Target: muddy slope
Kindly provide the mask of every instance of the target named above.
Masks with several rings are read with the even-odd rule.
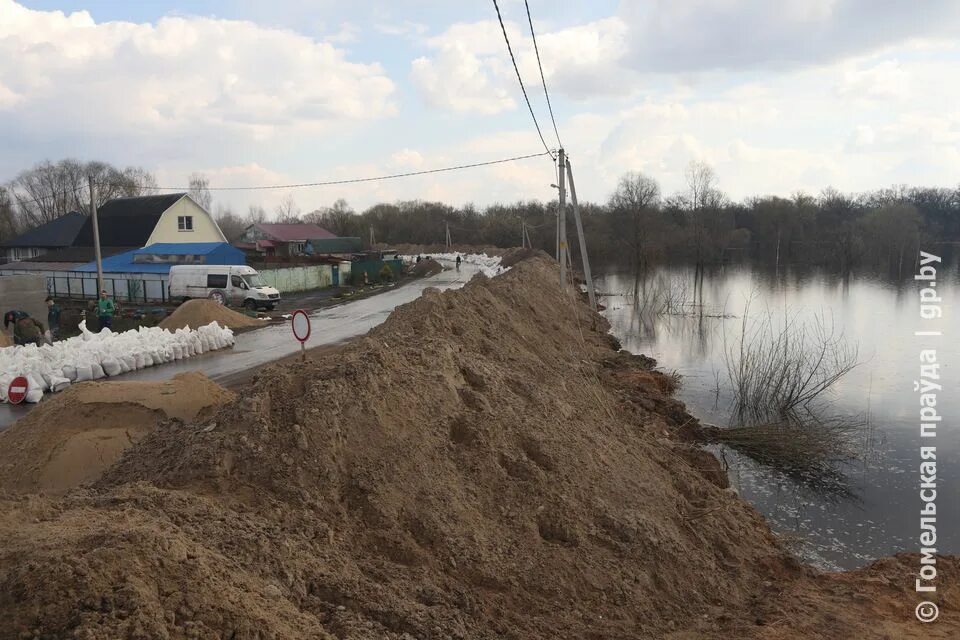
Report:
[[[714,459],[681,440],[678,434],[690,418],[654,374],[623,376],[622,370],[646,364],[612,356],[602,319],[557,286],[550,260],[534,257],[495,280],[476,279],[460,291],[432,292],[394,312],[387,322],[341,352],[294,367],[267,368],[242,399],[219,410],[213,430],[186,423],[155,431],[132,448],[91,488],[57,500],[29,496],[0,503],[0,615],[11,623],[0,628],[0,638],[16,638],[20,632],[89,638],[594,638],[875,637],[865,625],[862,594],[869,594],[873,616],[896,616],[889,603],[905,604],[903,593],[882,580],[822,577],[786,558],[760,517],[728,489]],[[838,586],[836,611],[806,604],[827,591],[823,584]],[[803,614],[806,634],[791,636],[790,616]],[[788,590],[801,608],[779,605]],[[957,619],[946,617],[939,628],[956,630]]]
[[[75,384],[62,393],[54,394],[0,435],[0,491],[21,493],[32,492],[59,494],[96,479],[127,449],[169,419],[192,420],[212,412],[213,407],[236,400],[236,396],[199,373],[181,373],[166,382],[97,381]]]

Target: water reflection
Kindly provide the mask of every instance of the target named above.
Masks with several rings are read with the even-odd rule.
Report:
[[[919,437],[915,417],[919,409],[912,385],[918,374],[919,341],[912,335],[919,327],[917,288],[912,279],[888,280],[874,276],[844,277],[811,269],[753,270],[747,267],[731,266],[706,272],[700,283],[695,281],[693,269],[660,269],[640,280],[610,271],[598,278],[598,290],[605,293],[606,315],[625,349],[655,357],[665,369],[676,369],[684,380],[679,396],[696,416],[706,423],[728,424],[732,399],[718,387],[717,378],[724,370],[724,345],[732,342],[740,330],[744,303],[753,297],[755,307],[803,321],[822,313],[832,317],[841,331],[859,344],[861,365],[839,381],[828,399],[835,415],[868,416],[871,429],[863,435],[864,460],[835,470],[840,476],[815,481],[768,468],[731,450],[716,449],[727,461],[732,484],[769,519],[774,529],[794,540],[802,556],[826,568],[853,568],[874,558],[904,550],[917,551],[919,530],[915,515],[921,505],[918,494]],[[960,344],[957,340],[960,275],[956,265],[940,273],[944,314],[941,328],[949,338],[936,345],[945,378],[937,410],[946,417],[937,437],[939,477],[948,479],[939,488],[942,509],[937,522],[944,532],[937,550],[943,553],[960,553],[960,514],[948,508],[960,498],[960,449],[958,375],[960,371]]]

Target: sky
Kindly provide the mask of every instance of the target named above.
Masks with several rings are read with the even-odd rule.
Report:
[[[517,82],[492,1],[406,0],[333,1],[255,0],[0,0],[0,183],[40,161],[73,158],[141,166],[155,174],[160,186],[181,187],[194,172],[206,175],[213,187],[280,185],[410,172],[544,152]],[[594,0],[581,2],[529,1],[560,140],[571,159],[580,200],[606,202],[621,175],[635,170],[657,179],[666,195],[682,189],[684,169],[695,159],[712,165],[722,190],[733,198],[819,192],[827,186],[851,193],[894,185],[957,186],[960,180],[960,2],[952,0]],[[455,205],[554,199],[554,165],[544,156],[477,169],[353,185],[214,193],[214,202],[242,214],[253,204],[271,210],[290,194],[304,214],[344,197],[355,209],[406,199],[441,200]],[[548,147],[560,147],[549,116],[523,1],[499,0],[520,71]]]

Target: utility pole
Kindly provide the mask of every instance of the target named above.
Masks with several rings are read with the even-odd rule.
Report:
[[[525,223],[523,220],[521,223],[521,248],[526,248],[526,234]]]
[[[88,176],[88,181],[90,196],[90,203],[94,245],[95,258],[97,269],[97,287],[96,298],[99,299],[100,292],[104,290],[103,273],[102,261],[98,223],[98,218],[96,200],[95,184],[92,176]]]
[[[446,248],[449,253],[452,246],[452,242],[449,227],[449,222],[445,222],[445,238]]]
[[[374,228],[372,224],[369,227],[369,240],[371,249],[373,248],[376,243],[375,244],[375,239]]]
[[[597,306],[591,270],[590,268],[585,237],[575,187],[572,171],[572,167],[568,159],[566,162],[566,170],[569,181],[572,207],[574,213],[579,241],[580,251],[582,258],[584,276],[586,283],[590,306],[596,312]]]
[[[560,285],[562,289],[566,287],[567,256],[566,222],[565,205],[565,171],[563,170],[566,165],[564,149],[560,148],[558,160],[560,166],[558,185],[559,189],[558,232],[559,257],[560,269]]]

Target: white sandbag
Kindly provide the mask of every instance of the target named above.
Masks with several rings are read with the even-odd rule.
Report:
[[[153,367],[154,363],[151,353],[149,351],[142,354],[143,362],[143,367]]]
[[[119,359],[123,368],[125,372],[136,370],[136,362],[134,356],[130,355],[123,355]]]
[[[78,365],[76,368],[76,376],[75,381],[78,382],[88,381],[93,379],[92,369],[90,364],[83,365]]]
[[[100,363],[93,362],[91,365],[91,371],[93,380],[100,379],[106,377],[106,374]]]
[[[71,365],[64,365],[61,369],[62,376],[69,381],[75,381],[77,377],[77,371],[75,366]]]
[[[26,376],[28,380],[29,388],[31,390],[35,389],[39,389],[41,394],[49,387],[44,381],[42,377],[34,373],[31,373]]]
[[[183,359],[183,349],[181,345],[174,343],[172,346],[174,356],[174,360],[179,360]]]
[[[36,388],[31,388],[27,393],[24,399],[25,402],[30,403],[38,403],[43,397],[43,390]]]
[[[101,363],[102,369],[105,374],[112,377],[119,375],[122,371],[121,365],[117,359],[112,357],[105,357]]]
[[[55,392],[59,392],[65,389],[71,385],[70,381],[66,378],[54,375],[51,378],[51,383],[50,387],[51,391]]]

